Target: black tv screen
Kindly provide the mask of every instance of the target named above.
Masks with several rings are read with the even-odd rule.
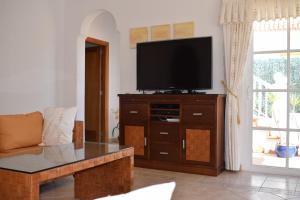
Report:
[[[200,38],[195,38],[154,42],[138,43],[137,46],[137,90],[191,90],[212,89],[212,37],[202,37]]]

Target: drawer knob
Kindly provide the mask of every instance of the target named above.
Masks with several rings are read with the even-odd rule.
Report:
[[[128,112],[131,114],[138,114],[139,112],[135,110],[133,110]]]
[[[204,114],[202,113],[193,113],[193,116],[202,116]]]
[[[166,132],[160,132],[160,135],[168,135],[170,133]]]
[[[168,155],[170,153],[166,152],[160,152],[160,155]]]

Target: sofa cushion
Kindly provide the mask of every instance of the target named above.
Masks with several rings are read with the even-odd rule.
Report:
[[[0,115],[0,152],[5,152],[12,149],[27,147],[34,146],[40,144],[42,140],[43,117],[40,112],[34,112],[29,114],[9,115]]]
[[[77,110],[76,107],[68,108],[62,108],[50,107],[44,110],[44,121],[42,145],[47,145],[45,146],[54,145],[65,144],[72,143],[73,135],[74,122],[75,120]]]

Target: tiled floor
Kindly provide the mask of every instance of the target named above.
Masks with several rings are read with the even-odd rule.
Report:
[[[172,199],[175,200],[251,200],[279,200],[286,199],[293,200],[300,199],[300,177],[294,177],[270,175],[264,174],[245,172],[234,173],[230,172],[224,172],[217,177],[213,177],[165,171],[139,168],[135,168],[135,174],[134,187],[135,189],[155,184],[172,181],[176,181],[176,188]],[[41,199],[44,200],[56,199],[61,200],[73,200],[73,177],[68,177],[45,185],[41,186]]]

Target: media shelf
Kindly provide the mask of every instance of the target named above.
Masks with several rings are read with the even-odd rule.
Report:
[[[130,145],[134,146],[135,159],[134,166],[202,174],[217,176],[224,169],[224,121],[225,99],[224,95],[213,94],[201,95],[197,94],[189,95],[173,95],[129,94],[120,95],[120,144]]]
[[[180,105],[178,104],[168,104],[156,103],[150,105],[150,116],[151,122],[159,121],[163,122],[178,123],[180,120]]]
[[[179,110],[180,106],[180,104],[167,104],[163,103],[165,104],[159,103],[154,103],[150,105],[151,107],[151,109],[166,110]]]

